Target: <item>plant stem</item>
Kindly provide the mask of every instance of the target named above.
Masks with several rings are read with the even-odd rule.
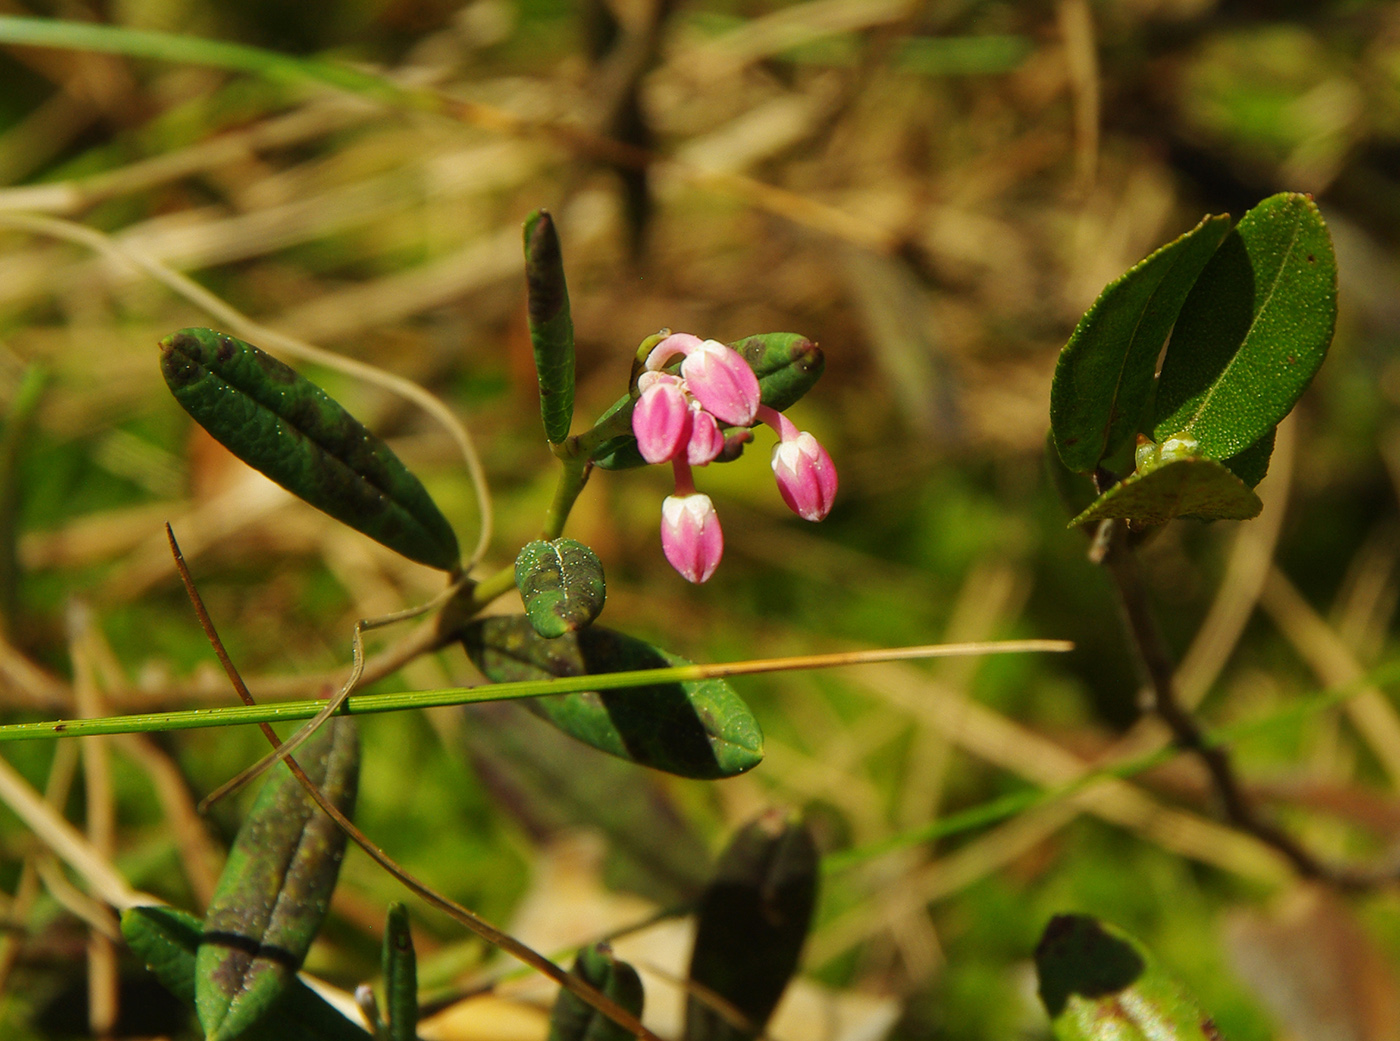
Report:
[[[1149,709],[1167,725],[1177,746],[1195,755],[1204,765],[1229,822],[1279,852],[1303,878],[1329,881],[1349,888],[1373,884],[1373,879],[1325,864],[1275,824],[1263,818],[1246,794],[1225,748],[1209,740],[1203,728],[1177,698],[1173,677],[1175,665],[1148,601],[1137,558],[1128,543],[1126,525],[1115,520],[1102,561],[1117,588],[1125,623],[1148,681],[1147,690],[1151,698]]]

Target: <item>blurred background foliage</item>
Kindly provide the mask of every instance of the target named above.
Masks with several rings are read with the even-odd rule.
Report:
[[[665,473],[594,474],[567,532],[596,548],[610,576],[605,622],[699,661],[958,639],[1040,636],[1073,638],[1074,655],[738,680],[767,729],[767,761],[748,776],[714,784],[647,775],[570,744],[512,706],[366,720],[360,825],[420,876],[546,951],[592,937],[694,896],[707,860],[736,826],[774,802],[806,808],[828,854],[880,840],[1012,790],[1067,781],[1088,764],[1149,742],[1114,604],[1042,472],[1049,382],[1057,350],[1104,283],[1210,211],[1235,214],[1280,189],[1314,192],[1335,238],[1341,275],[1340,324],[1331,357],[1280,438],[1261,518],[1247,525],[1177,523],[1145,555],[1162,617],[1209,723],[1261,717],[1391,657],[1395,641],[1400,457],[1400,4],[1367,0],[694,0],[246,0],[9,0],[0,11],[154,29],[330,57],[477,103],[458,120],[212,69],[59,49],[0,48],[0,210],[70,217],[184,272],[262,322],[425,383],[459,409],[479,442],[498,507],[489,565],[503,566],[538,529],[554,476],[538,422],[525,321],[519,224],[538,205],[559,221],[579,343],[579,418],[600,413],[624,388],[634,345],[663,326],[727,340],[774,329],[806,333],[826,349],[827,378],[792,414],[831,448],[843,481],[835,512],[817,528],[792,519],[772,489],[763,439],[741,463],[699,473],[728,533],[726,561],[707,587],[689,588],[663,562],[656,531]],[[155,340],[208,318],[146,277],[71,244],[0,226],[1,566],[0,692],[7,721],[232,701],[174,577],[160,523],[171,520],[228,646],[261,697],[312,695],[348,654],[352,621],[426,599],[438,580],[279,492],[196,431],[157,378]],[[1393,1038],[1400,1027],[1400,906],[1392,890],[1343,899],[1299,885],[1271,852],[1215,824],[1203,774],[1184,761],[1050,809],[829,874],[805,961],[804,1006],[773,1025],[776,1038],[1045,1038],[1029,952],[1050,913],[1083,910],[1132,929],[1197,992],[1227,1038]],[[134,885],[199,912],[246,801],[232,800],[200,823],[189,806],[260,753],[258,735],[229,730],[111,741],[98,752],[51,744],[7,745],[4,757],[69,813]],[[117,1036],[192,1035],[189,1017],[158,1002],[138,968],[89,937],[103,922],[9,811],[0,810],[0,1034],[10,1038],[88,1036],[88,1011],[122,986]],[[1253,793],[1318,850],[1339,859],[1385,852],[1400,823],[1400,731],[1392,698],[1377,693],[1236,749]],[[425,1038],[541,1038],[537,991],[515,980],[465,1009],[452,1001],[500,965],[455,926],[416,909],[423,980],[446,1009]],[[314,367],[308,373],[397,447],[470,543],[479,522],[464,471],[440,431],[384,392]],[[372,975],[392,881],[354,852],[308,968],[347,990]],[[474,681],[456,650],[413,663],[381,689]],[[46,381],[32,424],[15,411],[25,373],[39,366]],[[679,1003],[653,975],[648,1004]],[[636,961],[672,958],[664,935]]]

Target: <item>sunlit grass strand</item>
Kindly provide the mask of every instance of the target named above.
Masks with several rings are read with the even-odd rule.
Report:
[[[919,646],[711,664],[701,664],[466,687],[356,695],[347,698],[339,714],[360,715],[668,683],[692,682],[738,675],[820,668],[919,658],[1040,652],[1063,652],[1072,649],[1072,643],[1055,639]],[[141,732],[157,732],[311,719],[326,707],[326,699],[272,703],[83,719],[48,721],[0,726],[0,743],[48,738]]]

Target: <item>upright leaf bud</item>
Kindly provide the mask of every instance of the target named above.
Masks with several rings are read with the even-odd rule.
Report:
[[[568,436],[573,414],[575,377],[574,336],[559,239],[550,214],[544,210],[536,210],[527,220],[524,227],[529,327],[538,379],[543,423],[549,443],[561,443]]]

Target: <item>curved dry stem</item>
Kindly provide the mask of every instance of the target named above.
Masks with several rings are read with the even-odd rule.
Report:
[[[72,221],[52,217],[17,213],[0,213],[0,225],[78,243],[109,257],[117,258],[145,272],[177,295],[203,309],[243,339],[260,341],[295,357],[330,367],[403,397],[428,413],[443,426],[462,454],[474,490],[481,519],[477,543],[463,569],[468,573],[482,559],[493,534],[493,508],[484,470],[470,434],[445,403],[418,384],[367,363],[351,359],[274,330],[250,318],[180,272],[115,240],[110,236]]]

